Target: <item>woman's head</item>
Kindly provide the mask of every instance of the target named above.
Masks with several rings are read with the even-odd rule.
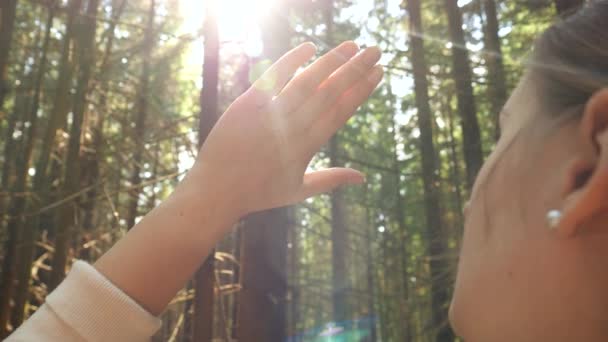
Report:
[[[451,311],[452,322],[457,332],[469,341],[575,341],[608,340],[608,90],[608,42],[608,0],[591,2],[578,13],[554,25],[537,40],[526,74],[504,108],[501,119],[502,137],[481,171],[473,190],[468,211],[456,285]],[[550,230],[545,214],[553,208],[562,211],[562,221],[555,230]]]

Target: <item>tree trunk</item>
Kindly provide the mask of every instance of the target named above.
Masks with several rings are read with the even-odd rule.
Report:
[[[456,0],[444,0],[445,5],[449,21],[449,29],[452,45],[452,55],[453,65],[452,72],[457,91],[458,105],[458,110],[461,121],[463,140],[463,146],[467,177],[467,185],[470,190],[481,167],[483,162],[483,157],[479,125],[476,111],[476,107],[472,84],[472,73],[469,61],[469,56],[464,36],[462,14]]]
[[[486,20],[484,30],[484,40],[486,51],[485,58],[488,71],[489,88],[488,95],[491,105],[491,113],[494,117],[495,129],[495,137],[497,141],[500,136],[500,127],[499,123],[500,113],[507,99],[507,92],[506,79],[502,55],[502,51],[499,34],[498,36],[499,26],[495,0],[483,0],[482,4],[484,9]]]
[[[12,37],[14,29],[15,18],[16,14],[17,0],[3,0],[0,4],[0,118],[4,117],[2,116],[4,100],[8,91],[7,70],[9,54],[11,50]]]
[[[334,320],[338,322],[345,320],[349,317],[348,298],[349,287],[346,271],[346,258],[345,254],[347,245],[347,240],[343,193],[339,188],[330,194],[331,210],[331,219],[332,231],[331,235],[332,245],[332,258],[333,314]],[[326,43],[332,45],[333,43],[334,27],[334,5],[333,0],[325,0],[324,17],[326,25]],[[339,140],[337,135],[330,140],[329,147],[329,151],[330,167],[337,167],[341,164],[338,159],[339,149]]]
[[[374,230],[374,226],[371,219],[371,211],[368,205],[365,210],[365,223],[366,221],[365,230],[366,252],[366,274],[368,302],[367,301],[368,314],[370,321],[370,342],[375,342],[378,340],[376,311],[375,306],[375,299],[376,293],[374,284],[374,280],[376,277],[376,272],[373,261],[374,260],[373,251],[373,246],[372,242],[373,238],[372,233]],[[365,201],[367,204],[369,200],[366,187],[365,197]],[[402,322],[405,324],[409,326],[409,322]],[[406,341],[410,341],[409,337]],[[407,330],[409,333],[409,328]],[[406,336],[406,338],[410,336]]]
[[[414,75],[415,100],[418,111],[418,125],[420,132],[419,148],[422,160],[422,168],[426,222],[427,226],[426,231],[428,242],[428,255],[430,259],[431,285],[431,303],[434,329],[437,329],[436,341],[450,341],[455,339],[447,320],[449,299],[447,279],[442,281],[447,269],[444,259],[445,251],[445,233],[443,226],[438,183],[439,179],[439,172],[436,162],[436,154],[433,137],[433,124],[434,120],[429,103],[427,75],[427,67],[424,48],[421,10],[419,0],[408,0],[407,5],[410,21],[410,39],[411,59]]]
[[[75,19],[82,4],[82,0],[70,0],[68,14],[60,61],[59,72],[59,78],[57,82],[52,111],[51,111],[38,158],[35,167],[36,171],[33,182],[34,191],[41,199],[40,205],[44,205],[48,189],[48,167],[55,141],[57,131],[65,121],[69,108],[69,101],[68,101],[74,68],[73,62],[73,48],[74,24]]]
[[[281,208],[254,214],[245,219],[241,232],[241,268],[240,273],[242,289],[239,293],[237,319],[237,339],[244,342],[253,341],[284,341],[286,336],[287,322],[287,256],[288,230],[291,225],[291,210],[286,208]],[[291,36],[289,29],[289,24],[285,16],[275,16],[267,19],[264,23],[260,23],[264,48],[264,57],[275,61],[289,49]],[[282,7],[275,9],[280,13],[288,13],[290,6],[284,3],[276,5]]]
[[[232,339],[236,339],[238,332],[238,328],[237,324],[238,320],[239,310],[238,294],[235,294],[232,298],[230,305],[232,306],[230,312],[231,325],[230,336]],[[236,260],[241,260],[242,238],[242,230],[238,229],[232,234],[232,246],[231,252],[235,259]],[[232,283],[240,287],[242,287],[241,281],[240,264],[235,264],[235,263],[231,265],[232,275]]]
[[[289,253],[289,261],[288,271],[290,274],[291,281],[289,283],[289,315],[290,319],[288,325],[288,336],[295,336],[297,332],[299,318],[300,290],[298,278],[299,262],[300,255],[299,242],[297,231],[295,228],[295,221],[294,219],[293,228],[288,232],[290,244]],[[295,212],[293,217],[295,218]]]
[[[81,183],[80,164],[81,137],[84,115],[87,104],[87,98],[92,69],[95,64],[94,59],[94,47],[99,0],[89,0],[85,17],[80,17],[81,32],[77,32],[79,51],[79,75],[72,114],[72,124],[70,130],[64,177],[63,193],[64,197],[70,196],[78,191]],[[63,205],[60,210],[55,245],[55,250],[52,262],[52,269],[48,289],[52,290],[64,279],[70,240],[71,242],[74,231],[74,218],[78,216],[78,210],[77,201],[75,200]]]
[[[462,236],[464,221],[463,210],[462,185],[457,148],[457,142],[454,133],[453,112],[450,104],[453,94],[446,94],[446,99],[441,104],[441,112],[445,122],[447,123],[448,134],[447,143],[449,146],[449,157],[450,191],[453,193],[457,220],[457,225],[458,229],[454,232],[453,237],[460,242]]]
[[[15,135],[15,131],[18,126],[23,120],[23,115],[24,111],[19,110],[23,107],[27,82],[22,82],[17,88],[15,99],[15,103],[7,118],[6,130],[4,133],[4,148],[3,152],[4,162],[2,166],[0,184],[0,215],[0,228],[4,226],[5,221],[9,218],[7,209],[11,196],[11,185],[14,180],[15,155],[17,151],[18,144]],[[19,79],[25,80],[29,78],[26,71],[27,60],[18,66],[20,67],[17,72]]]
[[[11,178],[14,155],[17,151],[17,145],[16,141],[13,137],[14,130],[17,122],[21,119],[17,108],[22,108],[23,96],[16,97],[16,103],[9,119],[4,154],[5,162],[3,166],[2,183],[1,191],[5,192],[0,199],[0,228],[4,227],[5,219],[7,222],[7,238],[4,244],[4,250],[2,272],[2,276],[0,279],[0,340],[8,335],[7,325],[10,314],[10,300],[12,297],[17,269],[17,248],[21,235],[13,217],[8,215],[12,212],[6,208],[13,209],[15,201],[20,201],[12,196]]]
[[[392,337],[390,333],[390,323],[388,299],[393,292],[388,284],[389,280],[387,275],[391,274],[392,272],[389,268],[388,258],[390,257],[390,253],[388,250],[388,237],[385,232],[380,235],[379,259],[382,267],[381,274],[378,280],[378,291],[380,299],[379,307],[380,335],[380,341],[390,341]],[[373,222],[374,226],[376,222]]]
[[[99,82],[99,100],[95,110],[96,114],[94,125],[92,129],[91,152],[87,154],[86,161],[88,173],[82,176],[86,187],[93,187],[87,194],[84,206],[85,214],[83,220],[83,230],[88,231],[94,229],[95,208],[97,204],[98,188],[95,184],[99,180],[100,170],[100,164],[103,157],[104,141],[103,131],[104,127],[106,114],[109,109],[107,103],[107,98],[109,83],[108,75],[111,69],[109,62],[114,43],[116,25],[123,13],[127,0],[112,0],[112,19],[106,31],[108,38],[105,45],[103,56],[100,66],[99,76],[101,79]],[[94,256],[88,251],[82,251],[80,258],[84,260],[95,260]]]
[[[119,5],[118,0],[113,0],[112,5],[113,11],[112,22],[108,29],[109,35],[104,54],[104,58],[100,67],[102,78],[100,86],[100,93],[98,110],[99,114],[98,121],[98,128],[94,134],[95,153],[101,156],[103,147],[103,139],[102,132],[106,115],[109,109],[107,105],[107,95],[109,88],[109,82],[108,75],[110,68],[109,66],[111,53],[113,48],[114,41],[116,37],[115,30],[117,24],[121,18],[127,4],[127,0],[121,0]],[[118,173],[115,177],[114,184],[114,198],[110,200],[112,209],[112,221],[111,225],[118,228],[119,222],[119,216],[118,212],[121,189],[122,163],[122,157],[118,157],[116,162]],[[124,132],[124,128],[121,124],[121,132]]]
[[[333,290],[333,300],[334,320],[338,322],[349,319],[349,310],[347,301],[350,287],[348,281],[348,277],[346,267],[346,257],[347,239],[344,202],[343,194],[341,190],[336,190],[330,195],[331,209],[331,220],[332,230],[331,236],[332,244],[332,264],[333,274],[332,278]],[[330,167],[338,167],[340,164],[337,156],[339,147],[336,136],[330,142],[329,155],[330,153]]]
[[[29,225],[25,224],[25,219],[23,216],[26,206],[26,198],[18,195],[13,204],[11,211],[12,217],[9,221],[9,227],[13,227],[21,237],[17,240],[20,247],[16,252],[16,260],[13,262],[18,264],[16,273],[19,286],[15,295],[15,305],[12,320],[12,324],[14,328],[18,327],[22,322],[25,314],[26,304],[29,293],[30,269],[34,248],[34,238]],[[46,24],[46,30],[43,43],[39,65],[34,82],[34,92],[32,102],[32,107],[28,109],[28,117],[25,122],[29,122],[29,130],[23,141],[24,145],[22,152],[17,155],[17,178],[15,186],[15,192],[20,193],[24,193],[26,189],[30,162],[37,132],[38,111],[40,94],[43,81],[46,71],[47,57],[50,41],[52,24],[55,13],[53,7],[50,6]]]
[[[395,210],[395,217],[397,221],[399,229],[399,237],[402,242],[400,261],[403,268],[401,274],[402,292],[400,318],[402,322],[404,340],[409,341],[411,338],[411,315],[407,304],[410,299],[409,286],[409,276],[407,268],[410,254],[408,248],[409,235],[407,229],[405,211],[406,206],[401,191],[402,187],[401,176],[398,157],[397,139],[394,138],[397,131],[396,121],[392,120],[393,130],[394,151],[393,151],[396,182],[395,195],[397,204]]]
[[[72,39],[73,23],[81,5],[81,0],[72,0],[69,5],[69,10],[62,50],[59,78],[56,89],[53,109],[50,115],[35,167],[36,172],[33,181],[33,191],[38,196],[39,201],[31,204],[31,208],[35,210],[45,204],[48,199],[50,183],[47,176],[47,170],[55,139],[56,131],[65,119],[68,109],[68,101],[72,70],[72,63],[70,59]],[[40,215],[34,215],[23,227],[23,241],[28,242],[22,246],[20,253],[21,264],[19,273],[21,281],[29,283],[30,271],[31,264],[35,249],[34,244],[36,230],[39,228]],[[20,286],[16,299],[16,311],[14,321],[20,323],[23,319],[26,298],[29,290],[27,286]],[[50,12],[48,23],[52,22],[51,14]]]
[[[206,8],[204,31],[204,39],[203,88],[201,92],[200,101],[201,111],[199,125],[199,150],[203,144],[219,117],[218,100],[219,82],[219,51],[220,47],[218,25],[212,4],[208,4]],[[208,342],[212,341],[213,337],[214,307],[215,267],[215,249],[210,254],[196,273],[194,279],[195,296],[194,303],[193,341]]]
[[[286,209],[281,208],[250,215],[245,221],[242,231],[241,268],[240,272],[242,288],[239,298],[239,306],[237,324],[237,340],[245,342],[252,341],[285,341],[286,332],[286,317],[287,313],[285,304],[287,291],[286,270],[286,228],[289,224],[289,217]],[[285,246],[278,246],[279,242],[285,242]]]
[[[183,320],[183,325],[181,337],[180,342],[188,342],[192,341],[193,325],[193,314],[190,312],[193,312],[193,300],[189,300],[184,303],[182,310]],[[189,281],[186,287],[187,291],[190,291],[195,288],[193,281]]]
[[[132,228],[138,215],[138,207],[139,197],[141,190],[139,186],[141,182],[141,177],[140,173],[143,160],[144,146],[144,138],[146,130],[146,122],[148,114],[148,99],[152,96],[149,91],[150,75],[151,56],[155,41],[154,36],[154,25],[156,6],[156,0],[150,0],[150,4],[147,27],[144,34],[143,51],[143,64],[139,90],[137,97],[137,115],[135,119],[135,128],[134,137],[135,149],[132,161],[133,168],[130,180],[131,189],[129,195],[128,211],[126,221],[128,229]]]
[[[584,5],[585,1],[586,0],[555,0],[555,5],[557,13],[557,14],[563,18],[575,13],[578,9]]]
[[[0,196],[0,227],[4,227],[4,223],[8,218],[8,214],[5,209],[9,200],[9,195],[11,175],[13,171],[14,159],[16,146],[14,136],[18,115],[14,109],[8,118],[5,136],[3,156],[4,156],[4,163],[2,167],[2,174],[0,184],[0,191],[3,192]]]

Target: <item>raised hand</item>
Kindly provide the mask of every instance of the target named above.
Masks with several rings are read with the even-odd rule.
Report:
[[[378,48],[370,48],[357,55],[358,47],[352,42],[346,42],[319,59],[294,78],[294,73],[315,54],[315,47],[311,44],[304,44],[289,52],[276,63],[245,93],[228,108],[209,135],[194,166],[172,194],[160,205],[149,213],[122,239],[95,263],[95,267],[111,282],[153,314],[159,314],[197,268],[213,247],[240,217],[252,212],[294,203],[314,195],[329,191],[343,184],[364,182],[363,175],[356,170],[339,168],[306,173],[307,166],[313,156],[348,119],[360,104],[370,95],[382,78],[382,69],[375,65],[381,56]]]
[[[353,42],[345,42],[317,60],[294,77],[297,70],[315,55],[314,44],[306,43],[290,51],[269,68],[253,86],[233,103],[222,116],[208,137],[189,176],[189,181],[206,193],[227,200],[234,216],[242,216],[252,212],[295,203],[312,196],[332,190],[344,184],[362,183],[365,177],[358,171],[347,168],[334,168],[306,173],[307,167],[313,157],[338,129],[342,127],[357,109],[369,96],[380,82],[383,74],[382,68],[376,64],[381,56],[380,50],[374,47],[366,49],[358,54],[360,48]]]

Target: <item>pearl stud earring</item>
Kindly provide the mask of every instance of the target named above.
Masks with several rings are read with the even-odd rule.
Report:
[[[562,217],[562,212],[559,210],[555,210],[555,209],[547,212],[546,219],[548,225],[551,230],[553,230],[557,228],[560,222]]]

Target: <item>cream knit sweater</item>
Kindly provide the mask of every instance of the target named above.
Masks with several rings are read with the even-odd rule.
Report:
[[[160,328],[160,320],[146,311],[132,299],[109,281],[92,266],[82,261],[77,261],[64,281],[46,298],[46,303],[19,328],[4,341],[10,342],[19,341],[110,341],[114,342],[127,341],[147,341]]]

